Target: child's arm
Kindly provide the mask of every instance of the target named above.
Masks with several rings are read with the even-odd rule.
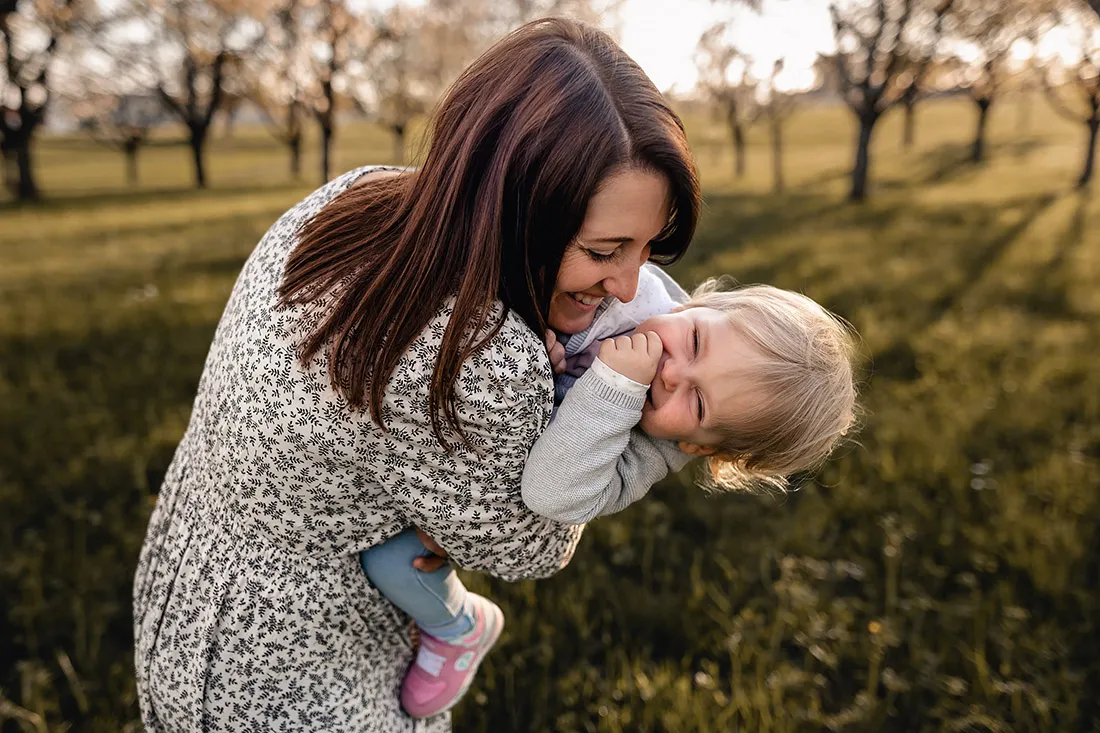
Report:
[[[684,466],[690,458],[671,442],[654,439],[634,428],[640,419],[648,385],[630,379],[597,359],[566,396],[551,424],[535,443],[526,462],[522,482],[522,498],[532,511],[560,522],[581,524],[601,515],[618,512],[644,496],[657,481]],[[658,339],[653,364],[654,371],[661,352]],[[653,374],[651,370],[646,379],[651,382]]]

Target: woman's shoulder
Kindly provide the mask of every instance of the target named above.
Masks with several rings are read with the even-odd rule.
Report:
[[[456,411],[463,424],[488,431],[501,431],[500,436],[528,434],[531,441],[548,424],[553,402],[553,382],[549,361],[541,341],[520,318],[496,302],[489,313],[490,324],[501,324],[483,346],[464,361],[460,368],[454,392]],[[390,381],[387,401],[398,408],[396,417],[412,418],[428,409],[426,399],[444,335],[452,317],[453,298],[449,298],[402,357]]]
[[[460,374],[460,382],[464,374],[475,374],[489,379],[508,392],[538,395],[544,386],[548,395],[552,390],[552,373],[543,343],[518,315],[504,307],[498,300],[492,306],[488,315],[488,326],[475,336],[479,342],[490,334],[495,324],[500,324],[480,349],[473,354],[463,365]],[[453,298],[448,298],[435,322],[438,342],[442,342],[442,333],[452,316]]]
[[[324,184],[306,197],[295,209],[308,216],[315,214],[333,199],[353,186],[381,178],[398,174],[408,169],[402,167],[385,165],[368,165],[353,169]]]
[[[284,260],[297,242],[298,235],[302,227],[322,210],[334,199],[357,183],[370,177],[385,174],[393,175],[405,169],[392,166],[369,165],[348,171],[311,192],[303,199],[289,209],[272,224],[257,248],[253,256],[278,267],[280,274]]]

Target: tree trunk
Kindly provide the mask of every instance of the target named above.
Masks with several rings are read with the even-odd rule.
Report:
[[[288,144],[290,151],[290,170],[292,178],[297,181],[300,177],[301,171],[301,151],[302,135],[299,133],[290,137]]]
[[[1018,110],[1017,121],[1017,132],[1021,137],[1026,135],[1030,132],[1031,126],[1031,108],[1032,96],[1030,91],[1026,90],[1021,93]]]
[[[406,130],[404,125],[393,125],[392,128],[394,135],[394,143],[393,158],[396,165],[403,165],[405,157],[405,134]]]
[[[780,194],[784,189],[784,185],[782,159],[782,119],[777,115],[771,120],[773,157],[773,191]]]
[[[977,99],[979,113],[975,138],[972,147],[971,161],[975,163],[979,163],[983,161],[985,156],[985,144],[986,130],[988,115],[992,100],[988,98]]]
[[[908,150],[913,148],[915,141],[915,109],[916,105],[915,100],[907,98],[904,103],[903,147]]]
[[[735,168],[734,172],[737,179],[741,179],[745,176],[746,166],[745,138],[743,125],[738,121],[731,121],[731,125],[734,150]]]
[[[322,170],[322,183],[327,183],[330,179],[330,159],[332,140],[334,136],[334,131],[332,126],[328,124],[322,123],[321,127],[322,135],[322,158],[321,162]]]
[[[1097,138],[1100,130],[1100,120],[1094,111],[1093,117],[1088,122],[1089,135],[1084,168],[1078,183],[1078,188],[1083,188],[1088,186],[1091,180],[1094,166]]]
[[[18,200],[25,201],[37,200],[39,196],[39,191],[33,175],[31,148],[31,135],[22,135],[16,140],[14,145],[18,175],[16,194]]]
[[[226,139],[232,139],[238,110],[238,102],[233,102],[224,109],[223,137]]]
[[[865,199],[869,175],[870,157],[869,149],[875,124],[878,118],[876,113],[864,113],[859,116],[859,130],[857,143],[855,163],[852,172],[852,182],[849,200],[855,202],[860,202]]]
[[[190,142],[195,173],[196,186],[200,189],[206,188],[206,179],[204,161],[204,154],[206,131],[206,127],[192,126]]]
[[[127,182],[129,186],[137,186],[139,182],[138,153],[139,144],[135,141],[129,140],[125,143],[124,150],[126,160]]]
[[[9,141],[5,140],[0,146],[0,178],[4,188],[11,192],[13,196],[16,194],[18,177],[17,166],[14,152],[11,148]]]

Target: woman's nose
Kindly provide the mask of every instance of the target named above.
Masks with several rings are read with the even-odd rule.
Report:
[[[603,285],[607,292],[623,303],[633,301],[637,291],[641,263],[627,263],[612,276],[605,279]]]

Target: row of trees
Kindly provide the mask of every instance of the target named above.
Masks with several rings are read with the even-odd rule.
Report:
[[[292,175],[300,176],[303,140],[309,124],[319,129],[322,179],[330,178],[330,152],[342,110],[357,109],[393,131],[396,158],[401,159],[410,122],[425,111],[469,60],[509,29],[540,15],[567,14],[607,25],[623,0],[427,0],[419,5],[399,2],[381,10],[353,0],[47,0],[0,0],[0,149],[4,181],[21,200],[37,198],[31,142],[58,98],[67,101],[98,140],[123,151],[135,178],[137,156],[152,126],[167,114],[186,128],[198,187],[207,185],[205,153],[214,119],[248,100],[260,110],[272,134],[287,147]],[[819,60],[819,75],[825,87],[845,100],[859,126],[849,196],[856,201],[867,196],[871,143],[878,121],[895,106],[905,110],[905,144],[913,144],[917,104],[929,95],[951,88],[965,90],[977,108],[972,158],[979,162],[985,155],[985,124],[1012,76],[1044,92],[1056,111],[1088,132],[1080,186],[1091,181],[1100,116],[1100,0],[838,0],[829,7],[837,49]],[[751,61],[733,42],[735,25],[725,21],[704,32],[696,50],[701,85],[721,111],[731,132],[737,176],[745,172],[745,128],[765,120],[771,134],[776,188],[782,188],[782,125],[797,106],[797,96],[779,89],[780,61],[764,81],[751,77]],[[1035,41],[1057,24],[1073,35],[1081,60],[1068,67],[1012,69],[1009,50],[1019,40]],[[730,0],[759,10],[761,0]]]
[[[421,4],[399,2],[380,10],[352,0],[123,0],[102,4],[93,0],[0,0],[0,128],[4,181],[20,200],[38,197],[32,162],[33,138],[58,99],[68,101],[97,139],[126,153],[135,176],[137,155],[151,128],[166,113],[186,128],[198,187],[207,185],[205,152],[215,118],[245,99],[260,109],[273,135],[287,146],[292,174],[298,176],[306,125],[317,125],[321,142],[322,178],[329,179],[331,146],[336,135],[340,111],[357,108],[393,131],[396,150],[402,150],[409,122],[428,107],[470,59],[511,28],[539,16],[565,14],[595,22],[615,16],[620,0],[430,0]]]
[[[986,155],[986,127],[992,109],[1013,79],[1022,92],[1041,87],[1056,112],[1084,128],[1087,142],[1078,186],[1086,186],[1092,178],[1100,119],[1100,0],[850,0],[829,6],[837,50],[819,60],[818,72],[824,87],[840,96],[854,115],[858,129],[849,195],[852,200],[863,200],[867,194],[871,159],[870,146],[877,124],[887,112],[898,106],[905,112],[904,145],[912,146],[915,136],[917,103],[933,94],[952,90],[963,91],[974,103],[978,115],[970,159],[980,163]],[[767,119],[772,140],[775,189],[782,189],[782,124],[797,104],[797,96],[777,89],[776,72],[762,85],[749,71],[752,61],[736,47],[734,24],[728,21],[714,25],[699,40],[696,57],[701,83],[726,120],[734,147],[734,172],[739,178],[745,173],[745,129],[759,119]],[[1018,41],[1029,42],[1034,51],[1039,38],[1054,26],[1062,26],[1073,39],[1078,60],[1070,64],[1054,63],[1043,66],[1034,58],[1023,69],[1013,68],[1009,54]]]

